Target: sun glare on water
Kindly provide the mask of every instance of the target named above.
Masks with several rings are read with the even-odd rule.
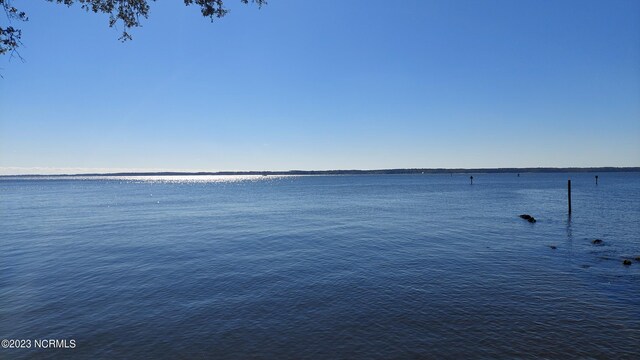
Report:
[[[279,179],[287,177],[291,177],[291,175],[271,175],[267,176],[263,175],[156,175],[147,176],[139,175],[137,176],[111,176],[97,177],[101,180],[114,180],[134,182],[148,182],[171,183],[223,183],[250,182]],[[86,179],[90,179],[89,177],[83,177]],[[92,179],[96,179],[94,176]]]

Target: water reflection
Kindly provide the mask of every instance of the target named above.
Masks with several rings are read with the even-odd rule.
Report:
[[[304,175],[142,175],[122,176],[116,175],[94,176],[71,175],[69,176],[37,176],[39,177],[28,176],[20,177],[19,180],[61,180],[104,181],[136,182],[153,183],[224,183],[247,182],[253,182],[299,177]]]
[[[571,242],[573,241],[572,226],[572,221],[571,216],[572,215],[568,214],[565,222],[566,224],[565,228],[567,239],[570,243]]]

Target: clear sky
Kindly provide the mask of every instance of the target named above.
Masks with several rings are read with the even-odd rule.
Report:
[[[487,0],[483,1],[272,0],[262,9],[233,0],[225,0],[231,13],[213,23],[201,16],[197,7],[185,7],[182,0],[152,2],[150,17],[133,34],[133,41],[120,43],[118,30],[107,27],[107,17],[39,0],[14,0],[14,5],[28,13],[30,22],[13,24],[23,28],[22,61],[4,56],[0,60],[0,173],[41,173],[124,170],[257,170],[448,167],[640,166],[640,1]]]

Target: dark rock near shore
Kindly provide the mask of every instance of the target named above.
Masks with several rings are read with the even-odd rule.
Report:
[[[628,259],[626,259],[623,261],[623,265],[628,266],[632,264],[632,261]]]
[[[592,244],[597,245],[601,245],[603,244],[603,240],[599,239],[595,239],[591,241]]]
[[[556,250],[557,248],[557,246],[552,245],[549,246],[552,250]]]
[[[535,223],[536,221],[536,220],[533,216],[526,214],[521,214],[523,215],[519,215],[519,217],[528,221],[531,223]]]

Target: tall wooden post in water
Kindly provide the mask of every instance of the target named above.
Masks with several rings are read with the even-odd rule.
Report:
[[[571,200],[571,181],[569,178],[568,183],[568,214],[570,215],[572,211]]]
[[[598,185],[598,175],[595,175],[595,184]]]

